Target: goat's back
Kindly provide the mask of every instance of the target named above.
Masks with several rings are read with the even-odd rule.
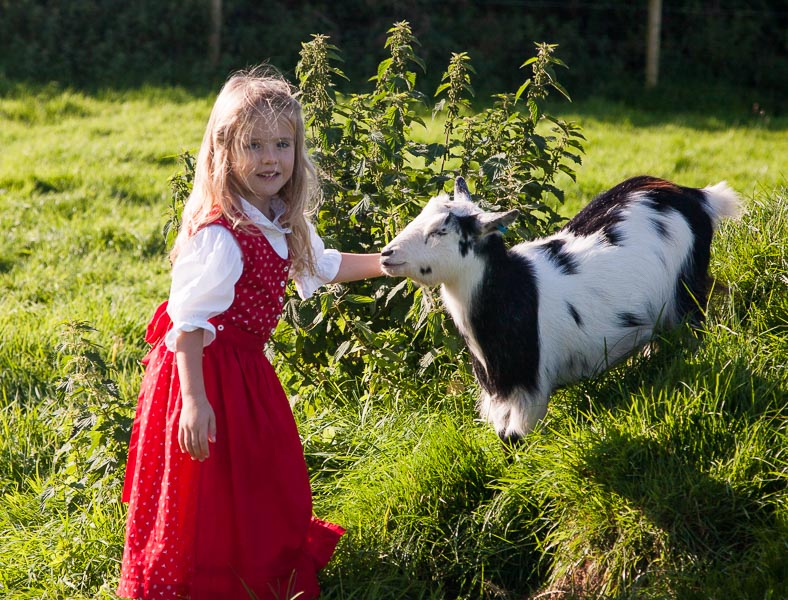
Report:
[[[708,266],[713,232],[721,217],[735,215],[738,205],[736,195],[724,183],[705,190],[682,187],[663,180],[649,177],[639,177],[625,181],[597,197],[554,236],[516,246],[513,251],[528,258],[533,265],[538,289],[539,319],[540,375],[554,386],[602,371],[648,341],[659,327],[671,327],[684,320],[697,323],[701,320],[708,292]]]

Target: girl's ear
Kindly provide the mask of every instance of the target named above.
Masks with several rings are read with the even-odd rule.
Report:
[[[508,211],[500,213],[483,213],[477,216],[480,227],[480,236],[484,236],[496,232],[505,233],[509,225],[514,222],[520,213],[516,208]]]

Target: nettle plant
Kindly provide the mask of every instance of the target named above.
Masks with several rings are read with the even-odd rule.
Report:
[[[379,64],[371,92],[343,95],[336,93],[336,81],[347,78],[337,65],[341,60],[339,50],[322,34],[303,44],[296,70],[311,152],[320,173],[323,198],[314,219],[327,246],[350,252],[377,252],[420,212],[425,202],[462,174],[475,190],[475,199],[487,208],[520,208],[522,216],[510,234],[515,242],[552,231],[561,220],[554,208],[564,200],[556,179],[563,174],[573,179],[581,158],[583,137],[578,126],[544,113],[544,102],[551,89],[569,97],[555,77],[554,66],[566,66],[554,55],[555,45],[536,44],[536,55],[521,66],[530,67],[531,75],[515,93],[494,95],[491,107],[474,114],[471,109],[473,67],[467,53],[454,53],[434,95],[438,102],[432,107],[427,96],[417,90],[417,71],[426,69],[414,49],[419,45],[407,22],[396,23],[389,31],[385,46],[391,55]],[[446,319],[431,290],[419,288],[408,280],[378,279],[335,287],[304,302],[294,297],[286,303],[285,317],[273,339],[274,356],[286,386],[316,403],[328,385],[336,393],[347,383],[370,397],[392,389],[405,392],[454,377],[471,382],[470,373],[458,368],[463,345],[450,320]],[[440,141],[422,142],[429,116],[446,118]],[[184,175],[174,177],[174,195],[183,195]]]
[[[121,466],[125,460],[132,424],[130,399],[122,399],[116,379],[117,373],[111,362],[106,360],[106,350],[92,339],[98,331],[87,322],[65,322],[61,327],[61,340],[57,347],[57,364],[62,375],[57,381],[56,393],[48,404],[46,415],[52,429],[58,433],[63,442],[54,454],[52,474],[41,499],[47,501],[53,498],[62,502],[69,509],[91,503],[119,497],[123,476]]]

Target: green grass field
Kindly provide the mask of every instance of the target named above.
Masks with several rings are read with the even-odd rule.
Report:
[[[490,428],[475,419],[475,389],[467,359],[439,381],[423,382],[422,393],[327,383],[294,406],[313,479],[316,512],[349,529],[322,579],[326,599],[442,598],[788,598],[788,150],[787,121],[742,114],[657,114],[594,100],[555,111],[582,124],[587,151],[575,183],[567,179],[564,214],[571,215],[597,193],[631,175],[648,173],[698,187],[726,179],[742,196],[749,212],[739,222],[726,224],[713,244],[712,271],[718,282],[703,333],[682,331],[662,340],[652,357],[637,357],[607,375],[562,390],[553,397],[544,427],[508,458]],[[90,96],[55,89],[15,90],[0,98],[0,334],[0,598],[113,598],[123,541],[124,509],[119,500],[126,430],[136,399],[146,320],[168,291],[168,268],[161,231],[169,211],[169,178],[180,170],[176,155],[199,145],[212,100],[180,90],[147,89]],[[439,135],[442,124],[432,122],[424,137]]]

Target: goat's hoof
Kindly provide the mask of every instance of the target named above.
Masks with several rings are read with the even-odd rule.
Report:
[[[507,435],[503,434],[498,434],[501,440],[504,453],[508,459],[512,459],[516,452],[522,445],[524,440],[523,436],[516,434],[511,434]]]

